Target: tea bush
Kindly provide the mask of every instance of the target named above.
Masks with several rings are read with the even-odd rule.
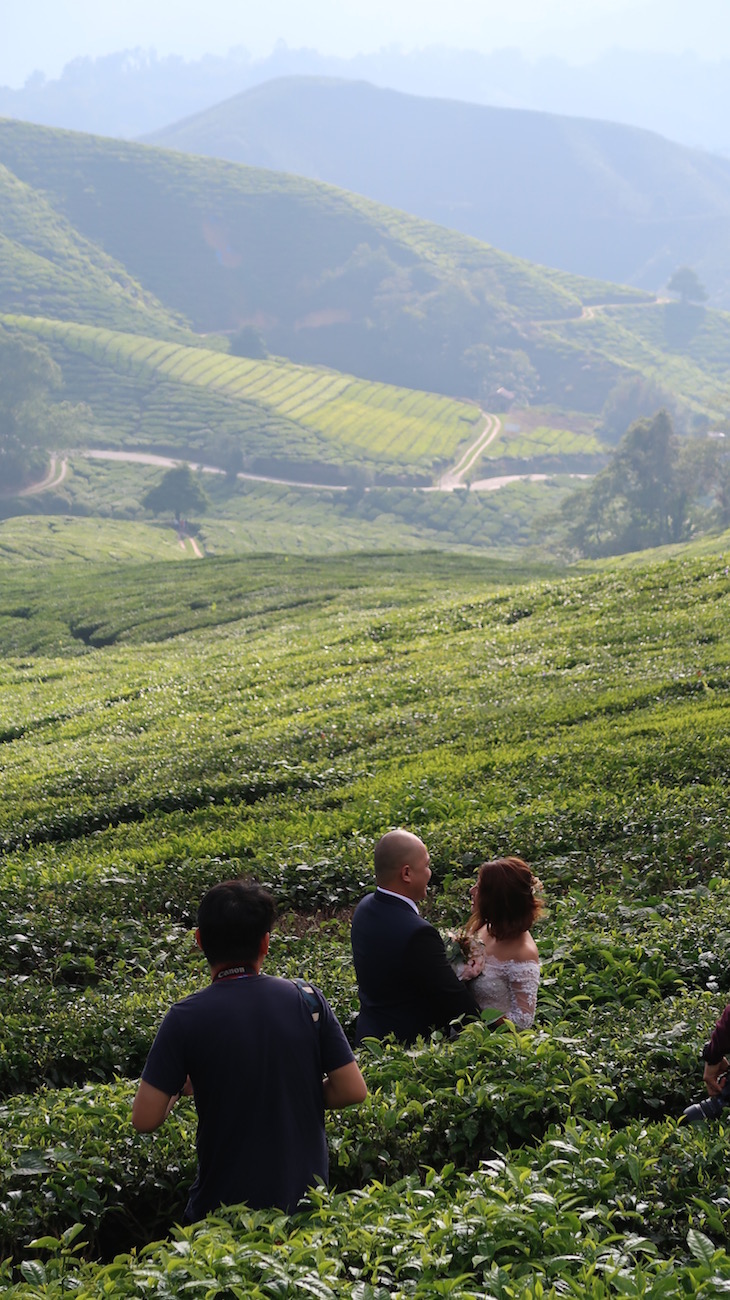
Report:
[[[200,1293],[353,1295],[712,1295],[730,1283],[724,1251],[728,1222],[724,1125],[685,1131],[674,1118],[702,1088],[697,1054],[730,988],[729,804],[727,786],[728,570],[718,558],[531,580],[464,560],[367,558],[310,563],[261,558],[248,564],[175,565],[175,579],[137,567],[8,581],[0,601],[2,767],[0,887],[0,1246],[19,1266],[3,1275],[9,1294]],[[199,896],[218,879],[242,873],[270,886],[281,908],[267,969],[316,981],[350,1033],[358,1005],[347,936],[350,909],[371,883],[372,844],[393,824],[407,824],[427,839],[435,873],[426,915],[445,930],[464,923],[474,868],[486,857],[509,851],[527,856],[545,883],[549,911],[536,933],[544,966],[535,1029],[524,1034],[474,1023],[451,1043],[440,1036],[410,1049],[369,1041],[359,1053],[370,1093],[363,1107],[328,1117],[332,1186],[291,1219],[230,1211],[147,1249],[180,1216],[194,1161],[192,1104],[180,1103],[160,1133],[140,1138],[128,1123],[135,1080],[165,1008],[206,978],[191,936]],[[26,628],[26,650],[12,657],[12,624]],[[134,1244],[142,1253],[109,1261]]]
[[[440,1036],[409,1049],[368,1039],[359,1058],[370,1089],[363,1107],[328,1117],[332,1185],[339,1189],[357,1189],[374,1178],[389,1184],[409,1174],[450,1162],[468,1171],[498,1153],[543,1140],[551,1125],[611,1123],[615,1127],[680,1113],[692,1088],[696,1087],[696,1033],[711,1017],[711,1000],[696,996],[654,1006],[645,1003],[630,1017],[604,1012],[595,1016],[582,1004],[569,1008],[572,1019],[554,1022],[548,1029],[520,1034],[508,1027],[492,1033],[482,1024],[469,1025],[453,1043]],[[0,1250],[49,1231],[62,1231],[80,1219],[95,1241],[143,1242],[181,1213],[194,1170],[192,1103],[177,1103],[174,1121],[152,1136],[132,1134],[129,1115],[134,1083],[119,1080],[8,1098],[0,1111],[4,1156],[0,1158],[0,1199],[5,1215]],[[165,1006],[152,1007],[147,1022],[130,1020],[139,1034],[146,1026],[149,1042]],[[94,1057],[90,1052],[86,1077],[92,1073]]]
[[[714,1296],[728,1288],[730,1259],[705,1231],[709,1221],[721,1231],[726,1219],[726,1198],[714,1194],[724,1169],[722,1143],[665,1125],[649,1144],[646,1131],[636,1127],[617,1136],[604,1126],[575,1126],[552,1132],[540,1149],[489,1161],[467,1176],[450,1166],[385,1187],[377,1182],[353,1194],[313,1192],[297,1214],[289,1218],[275,1213],[225,1209],[196,1227],[176,1230],[171,1240],[99,1267],[80,1265],[76,1253],[80,1230],[71,1227],[59,1243],[42,1237],[20,1268],[21,1281],[11,1292],[18,1296],[75,1294],[83,1296],[199,1293],[245,1297],[346,1296],[359,1300],[450,1295],[466,1300],[487,1294],[496,1297],[620,1296]],[[10,1294],[12,1277],[6,1265],[4,1278]]]

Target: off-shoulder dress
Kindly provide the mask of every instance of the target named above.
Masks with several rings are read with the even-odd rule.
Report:
[[[477,958],[476,952],[469,964],[470,968],[481,965],[480,973],[470,979],[470,986],[480,1009],[493,1008],[510,1019],[520,1029],[530,1028],[534,1020],[540,976],[540,963],[535,960],[500,959],[483,951]],[[453,964],[458,978],[469,978],[469,970],[464,961],[456,960]],[[484,948],[479,939],[472,939],[473,948]]]

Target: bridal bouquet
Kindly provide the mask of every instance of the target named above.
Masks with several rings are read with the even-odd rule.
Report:
[[[445,946],[448,959],[459,979],[463,981],[469,981],[481,974],[484,968],[486,957],[486,951],[482,942],[477,937],[462,930],[457,932],[448,932],[445,938]]]

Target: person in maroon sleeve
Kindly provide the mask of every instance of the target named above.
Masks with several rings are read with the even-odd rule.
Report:
[[[722,1013],[708,1042],[704,1045],[701,1055],[704,1065],[703,1077],[709,1096],[705,1099],[686,1108],[683,1113],[684,1119],[689,1122],[698,1123],[717,1118],[730,1100],[730,1080],[728,1076],[730,1064],[726,1056],[730,1050],[730,1003]]]
[[[196,939],[210,965],[210,984],[172,1007],[162,1022],[148,1056],[133,1105],[131,1122],[136,1130],[147,1134],[163,1123],[181,1093],[192,1094],[198,1115],[197,1146],[198,1168],[185,1211],[185,1223],[195,1222],[217,1207],[245,1202],[253,1209],[276,1207],[290,1213],[316,1180],[328,1181],[328,1155],[324,1121],[325,1108],[338,1109],[364,1101],[366,1086],[343,1031],[324,996],[314,986],[262,973],[275,913],[273,897],[260,886],[233,879],[210,888],[200,903]]]

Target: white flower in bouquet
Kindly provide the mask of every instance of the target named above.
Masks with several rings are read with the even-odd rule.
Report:
[[[476,936],[463,931],[447,933],[446,948],[448,959],[453,966],[459,980],[464,981],[469,981],[481,974],[484,969],[486,957],[486,951],[482,942]]]

